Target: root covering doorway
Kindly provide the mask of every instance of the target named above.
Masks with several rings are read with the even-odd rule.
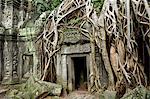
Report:
[[[76,91],[77,90],[87,90],[87,63],[86,65],[87,61],[86,63],[86,57],[72,57],[73,64],[74,70],[74,77],[75,81],[74,82]]]

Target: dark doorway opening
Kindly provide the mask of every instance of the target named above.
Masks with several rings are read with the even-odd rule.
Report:
[[[75,75],[75,89],[80,90],[87,90],[87,68],[86,61],[86,57],[74,57],[72,58],[73,62],[74,68],[75,73],[74,71]]]
[[[2,35],[0,35],[0,81],[2,81],[4,74],[4,56],[3,52],[4,48],[4,36]]]

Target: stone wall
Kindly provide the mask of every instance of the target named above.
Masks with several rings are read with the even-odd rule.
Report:
[[[41,74],[38,72],[39,64],[38,53],[37,49],[38,50],[35,43],[36,37],[35,33],[33,28],[26,28],[28,29],[23,29],[19,31],[20,36],[14,35],[7,35],[5,34],[9,34],[5,32],[10,32],[8,31],[4,31],[5,35],[3,33],[0,37],[0,73],[0,82],[1,80],[3,84],[9,84],[16,83],[20,82],[23,78],[27,78],[31,75],[29,74],[33,74],[37,76],[41,76],[36,74]]]
[[[12,84],[21,82],[23,78],[28,78],[30,74],[34,74],[37,75],[38,62],[37,51],[35,42],[36,38],[35,29],[34,27],[29,27],[24,29],[20,29],[20,23],[21,25],[24,17],[25,17],[24,14],[25,13],[21,6],[23,5],[19,4],[16,7],[16,3],[18,3],[18,2],[10,0],[3,0],[3,3],[0,0],[0,3],[4,4],[3,5],[3,7],[0,5],[0,48],[0,79],[1,83],[6,84]]]
[[[13,21],[14,15],[13,17],[14,12],[13,14],[14,9],[13,5],[13,1],[9,0],[5,0],[4,2],[4,6],[5,5],[3,9],[0,9],[4,11],[3,12],[1,16],[1,24],[4,28],[4,32],[1,33],[1,36],[4,40],[4,42],[1,41],[2,44],[3,42],[3,49],[1,50],[3,55],[2,54],[3,61],[0,62],[3,62],[1,66],[1,74],[3,73],[2,83],[6,84],[10,84],[14,82],[12,81],[18,81],[18,76],[17,72],[18,64],[18,58],[17,54],[18,52],[17,43],[13,41],[15,40],[13,39],[18,39],[14,37],[16,37],[16,32],[15,34],[13,27],[14,29],[13,25],[14,19]]]
[[[40,63],[39,59],[40,60],[38,56],[38,48],[36,43],[35,42],[37,36],[35,30],[35,28],[33,27],[29,27],[27,28],[21,29],[19,33],[20,33],[20,36],[22,36],[22,40],[25,41],[23,45],[21,43],[20,45],[20,49],[22,50],[19,50],[23,52],[20,53],[22,57],[21,63],[22,61],[22,68],[23,66],[21,73],[22,71],[22,76],[26,78],[26,76],[30,76],[27,74],[33,74],[39,77],[40,77],[40,72],[38,71],[41,71],[37,69],[40,68],[39,63],[40,65],[39,61]]]

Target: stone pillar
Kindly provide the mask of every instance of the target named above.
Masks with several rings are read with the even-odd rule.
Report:
[[[12,76],[12,71],[11,73],[12,69],[12,68],[11,64],[12,62],[11,51],[12,43],[11,43],[7,41],[5,41],[4,44],[4,52],[3,50],[4,56],[3,55],[4,59],[4,77],[2,83],[5,84],[11,84],[12,79],[11,74]],[[5,40],[8,39],[10,38],[5,38]]]
[[[90,78],[89,80],[90,76],[90,67],[92,67],[92,64],[89,62],[93,60],[90,58],[90,54],[89,53],[86,57],[86,61],[87,69],[87,83],[88,91],[90,91]]]
[[[5,28],[6,29],[8,30],[4,33],[5,37],[4,48],[3,52],[4,56],[4,75],[2,83],[5,84],[10,84],[14,83],[14,81],[16,82],[18,77],[17,76],[18,57],[17,56],[18,52],[17,43],[16,39],[18,37],[14,35],[13,26],[13,1],[11,0],[5,0],[4,14],[3,15],[2,19],[2,23]]]
[[[62,59],[60,60],[62,60],[61,65],[62,63],[62,81],[64,89],[68,88],[67,87],[67,55],[62,55]]]
[[[61,57],[60,53],[58,54],[57,55],[57,62],[56,71],[57,79],[57,83],[61,84],[62,82],[62,70],[61,61]]]
[[[38,58],[36,53],[36,49],[33,53],[32,51],[33,55],[33,62],[32,67],[33,65],[32,70],[33,68],[33,73],[36,77],[40,76],[38,74],[38,68],[37,70],[38,66]]]
[[[14,37],[16,36],[14,35],[10,36],[5,36],[4,48],[3,52],[4,56],[3,55],[4,59],[4,77],[2,83],[5,84],[13,84],[17,82],[18,82],[18,71],[17,73],[18,69],[17,71],[18,67],[18,51],[19,53],[18,49],[18,45],[16,39],[17,41],[16,37],[18,36]],[[10,33],[8,34],[12,33],[12,30],[7,31]]]
[[[68,55],[67,58],[67,62],[68,66],[67,64],[68,74],[67,73],[68,77],[68,89],[69,91],[73,91],[73,89],[75,88],[74,84],[75,86],[75,82],[74,83],[73,85],[73,81],[75,81],[74,79],[75,75],[74,77],[74,68],[71,57]]]

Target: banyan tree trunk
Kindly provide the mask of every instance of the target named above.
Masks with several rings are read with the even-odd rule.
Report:
[[[104,58],[104,56],[108,56],[107,62],[108,61],[110,61],[111,65],[108,69],[111,69],[111,66],[117,79],[116,84],[116,88],[119,83],[124,83],[124,85],[129,87],[139,85],[145,85],[147,84],[146,77],[144,71],[144,67],[141,65],[140,60],[138,53],[138,45],[136,39],[135,28],[139,26],[136,23],[136,21],[140,23],[142,25],[140,27],[143,25],[148,28],[150,23],[149,20],[149,11],[146,9],[149,9],[148,2],[145,0],[137,0],[139,1],[132,0],[128,0],[124,1],[120,0],[105,0],[101,14],[100,21],[100,23],[102,19],[104,22],[99,25],[104,25],[103,30],[100,35],[102,40],[108,40],[107,44],[106,42],[107,49],[104,53],[106,54],[102,54]],[[139,16],[139,15],[143,15],[145,19],[143,21]],[[150,29],[146,28],[146,31],[142,34],[146,34],[149,30]],[[105,46],[102,46],[102,45],[106,43],[101,44],[103,50],[105,49]],[[106,69],[108,65],[104,62],[105,66]],[[137,7],[141,7],[138,10]],[[107,37],[102,35],[107,35]],[[109,57],[107,53],[109,53]],[[110,51],[111,52],[108,52],[106,51]],[[141,31],[140,28],[139,31]]]

